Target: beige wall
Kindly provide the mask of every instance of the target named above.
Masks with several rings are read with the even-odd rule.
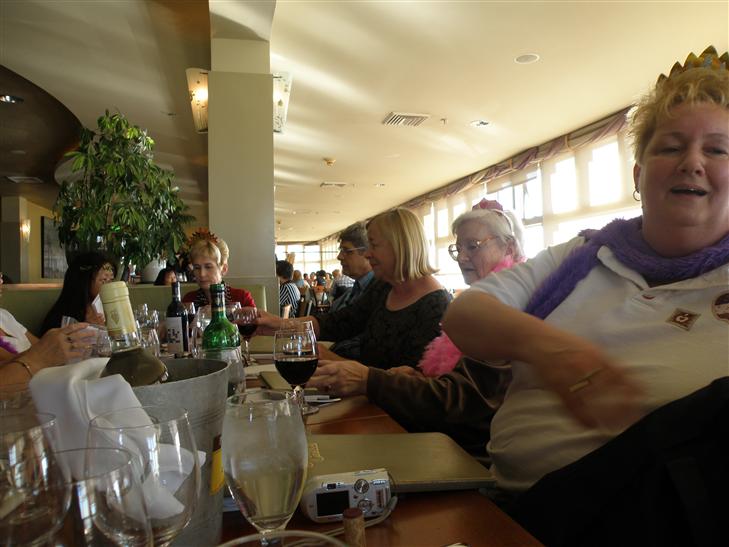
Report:
[[[28,201],[27,206],[27,215],[31,222],[31,230],[30,239],[28,247],[28,273],[29,277],[28,282],[33,283],[55,281],[62,281],[62,279],[46,278],[41,278],[42,268],[42,255],[41,251],[42,243],[41,216],[53,218],[53,211]]]

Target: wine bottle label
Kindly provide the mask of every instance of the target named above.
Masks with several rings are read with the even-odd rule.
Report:
[[[166,317],[166,335],[168,348],[168,352],[172,354],[179,354],[185,351],[184,344],[183,322],[181,317]]]
[[[104,309],[108,334],[112,337],[116,337],[128,334],[136,331],[136,325],[134,315],[128,299],[112,302],[104,302]]]

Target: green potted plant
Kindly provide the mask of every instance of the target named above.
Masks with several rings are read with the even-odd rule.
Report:
[[[178,188],[172,185],[174,174],[154,164],[152,153],[154,142],[143,129],[131,124],[122,114],[111,114],[107,111],[97,121],[97,131],[83,128],[78,149],[67,154],[72,159],[72,171],[81,175],[62,182],[54,208],[54,213],[60,240],[68,255],[87,250],[102,249],[118,258],[121,271],[132,264],[142,267],[153,259],[166,258],[174,260],[175,254],[185,241],[184,226],[195,218],[185,212],[187,207],[178,195]]]

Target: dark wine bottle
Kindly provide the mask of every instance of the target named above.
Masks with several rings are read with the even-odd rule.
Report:
[[[172,300],[167,309],[166,316],[166,336],[168,352],[175,355],[181,355],[189,351],[189,320],[187,312],[181,301],[180,283],[176,282],[172,284]]]
[[[168,376],[166,365],[142,346],[138,334],[134,317],[129,299],[128,288],[124,282],[112,282],[105,284],[101,287],[100,293],[107,325],[107,329],[111,344],[112,355],[102,373],[101,377],[120,373],[131,386],[147,385],[166,381]]]

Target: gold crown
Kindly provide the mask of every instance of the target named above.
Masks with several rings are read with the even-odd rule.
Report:
[[[687,57],[683,65],[676,62],[671,69],[668,76],[661,74],[657,80],[657,84],[661,84],[662,82],[688,70],[695,68],[709,68],[713,70],[729,70],[729,52],[725,52],[720,57],[713,46],[708,46],[701,55],[697,57],[694,53],[690,53]]]
[[[187,248],[192,248],[193,245],[199,241],[209,241],[217,246],[219,243],[219,238],[213,233],[209,231],[209,229],[201,227],[192,233],[187,243]]]

